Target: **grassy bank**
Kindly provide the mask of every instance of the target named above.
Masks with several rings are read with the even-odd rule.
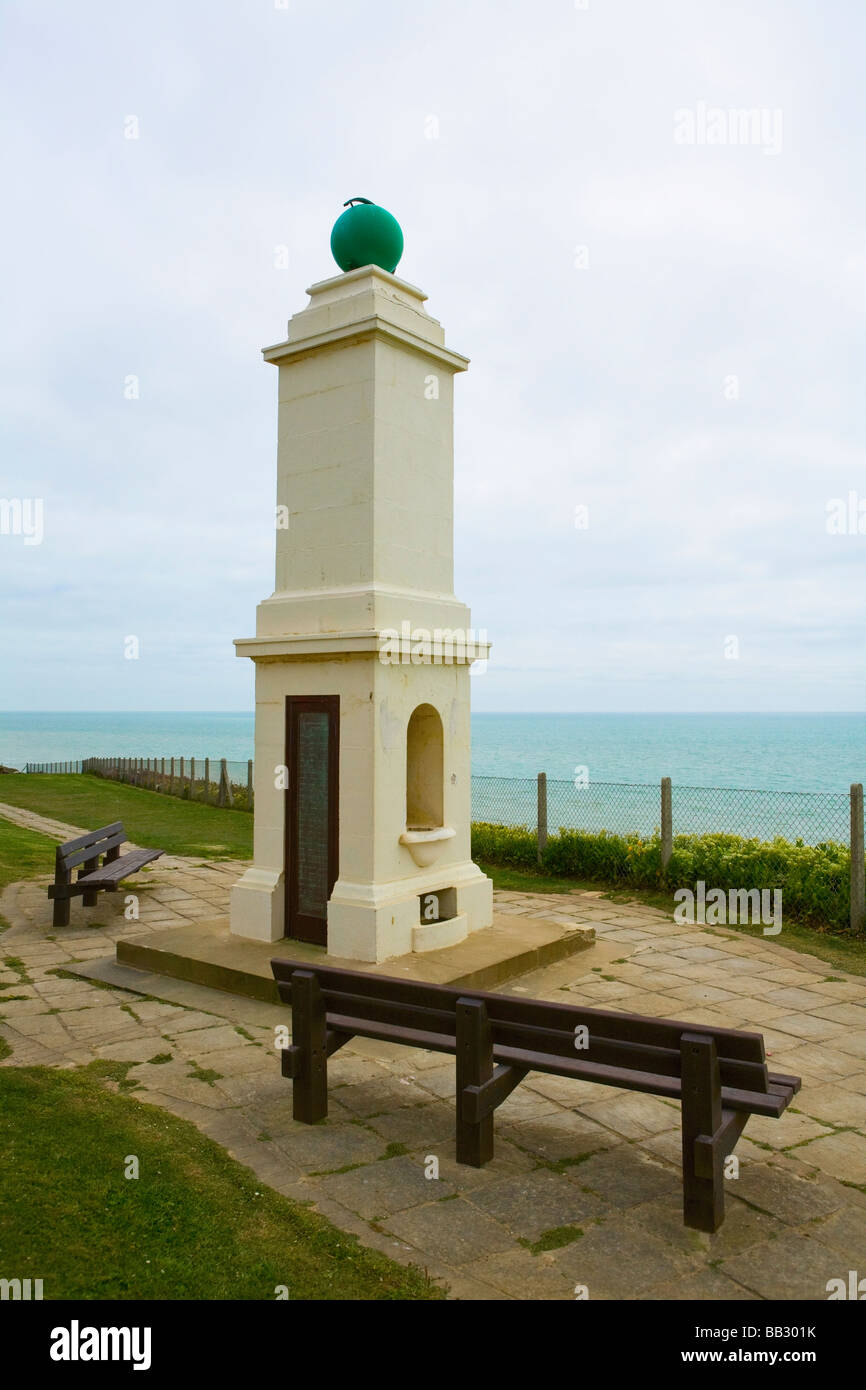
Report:
[[[0,1210],[0,1264],[6,1277],[43,1279],[45,1299],[275,1299],[277,1286],[286,1286],[291,1300],[423,1300],[443,1297],[420,1271],[405,1270],[264,1185],[188,1122],[106,1089],[105,1073],[125,1071],[119,1064],[100,1063],[75,1071],[0,1067],[0,1164],[4,1193]],[[139,1178],[125,1177],[127,1155],[138,1157]]]
[[[85,829],[94,829],[120,819],[131,841],[160,848],[169,853],[208,858],[252,858],[253,821],[249,813],[200,804],[85,774],[11,774],[0,776],[0,802],[23,807]],[[50,865],[43,872],[53,870],[53,851]]]
[[[48,837],[17,826],[6,820],[0,820],[0,892],[10,883],[53,873],[55,843]],[[9,925],[0,915],[0,931]]]

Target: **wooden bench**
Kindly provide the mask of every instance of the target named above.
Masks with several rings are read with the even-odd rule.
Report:
[[[95,906],[98,891],[116,891],[121,881],[164,853],[161,849],[137,848],[121,856],[120,848],[126,839],[123,823],[117,822],[56,847],[54,883],[48,887],[48,898],[54,900],[53,926],[67,926],[70,919],[70,899],[82,894],[84,906]],[[83,865],[74,881],[72,869]]]
[[[292,1044],[282,1052],[282,1073],[293,1080],[293,1118],[311,1124],[327,1116],[327,1059],[357,1035],[456,1055],[456,1161],[480,1168],[493,1157],[493,1112],[530,1071],[595,1082],[681,1101],[684,1221],[688,1227],[713,1233],[724,1221],[724,1165],[751,1115],[779,1117],[800,1087],[800,1078],[768,1073],[761,1034],[403,980],[362,972],[276,959],[270,961],[281,999],[292,1007]]]

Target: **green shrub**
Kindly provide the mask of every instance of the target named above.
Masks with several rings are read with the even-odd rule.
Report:
[[[643,837],[563,829],[549,837],[540,867],[552,876],[604,882],[614,887],[663,889],[672,892],[679,888],[694,888],[701,879],[709,889],[782,889],[783,913],[816,928],[850,931],[850,854],[847,846],[832,841],[813,846],[778,838],[768,842],[728,834],[682,835],[674,838],[672,855],[666,874],[662,869],[660,836]],[[472,849],[475,859],[505,866],[537,868],[537,835],[527,827],[515,828],[476,822],[472,828]]]
[[[617,836],[604,831],[595,833],[562,829],[557,835],[549,837],[542,861],[543,868],[555,875],[598,880],[617,885],[656,887],[664,883],[661,865],[661,843],[658,835],[645,839],[635,836]]]
[[[537,837],[535,832],[523,827],[516,828],[476,821],[472,826],[472,850],[473,858],[503,865],[518,867],[534,867],[537,862]]]
[[[710,886],[727,890],[733,888],[782,889],[783,912],[810,925],[848,929],[850,910],[850,853],[847,846],[832,841],[809,847],[800,840],[792,842],[779,837],[770,842],[722,834],[701,836],[678,836],[674,840],[667,881],[671,887],[692,886],[700,879]]]

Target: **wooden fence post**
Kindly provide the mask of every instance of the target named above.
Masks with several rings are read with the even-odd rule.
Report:
[[[210,800],[210,762],[209,757],[205,757],[204,784],[204,799],[207,804]]]
[[[254,807],[253,774],[253,760],[249,759],[247,763],[247,786],[248,808],[251,812]]]
[[[194,798],[195,792],[195,759],[193,756],[190,760],[189,795],[191,802]]]
[[[221,759],[220,768],[219,804],[223,806],[233,807],[233,796],[231,782],[227,770],[227,759]]]
[[[541,863],[547,845],[548,829],[547,802],[547,778],[545,772],[539,772],[537,776],[537,862]]]
[[[169,787],[169,794],[174,795],[175,769],[175,758],[172,756],[170,760]]]
[[[672,815],[672,787],[670,777],[662,777],[661,782],[661,859],[662,869],[666,874],[672,853],[672,840],[673,836]]]
[[[864,793],[862,784],[850,784],[850,924],[853,932],[862,932],[866,926],[866,868],[864,868]]]

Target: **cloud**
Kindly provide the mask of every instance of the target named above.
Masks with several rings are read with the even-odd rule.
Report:
[[[253,632],[255,604],[272,590],[277,379],[258,349],[281,339],[310,282],[330,276],[329,227],[348,196],[370,195],[393,209],[407,232],[401,275],[423,286],[452,346],[473,359],[456,390],[456,590],[495,643],[488,674],[472,683],[476,709],[862,708],[866,659],[861,598],[866,535],[828,536],[826,502],[865,487],[861,419],[863,260],[857,54],[865,20],[853,3],[821,15],[803,0],[727,6],[716,14],[684,1],[591,0],[587,11],[560,0],[414,6],[379,0],[375,24],[357,3],[292,0],[289,6],[155,2],[143,10],[7,6],[6,181],[12,211],[2,226],[8,308],[0,334],[0,393],[6,429],[1,495],[44,498],[47,531],[41,547],[0,535],[6,707],[246,708],[251,701],[251,664],[235,660],[230,639]],[[783,112],[783,149],[677,145],[673,113],[699,104]],[[123,661],[123,637],[141,633],[142,660]],[[728,634],[741,638],[737,662],[722,655]],[[588,507],[588,529],[575,527],[576,507]],[[133,115],[140,138],[124,138]]]

